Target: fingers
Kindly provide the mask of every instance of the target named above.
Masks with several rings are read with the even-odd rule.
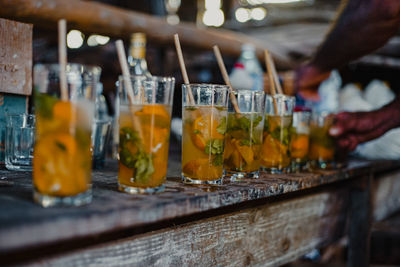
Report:
[[[380,136],[384,133],[382,129],[383,128],[376,128],[376,129],[372,131],[359,134],[355,133],[352,133],[344,135],[336,139],[336,143],[340,149],[347,151],[351,151],[355,150],[358,145],[365,142],[375,139]]]

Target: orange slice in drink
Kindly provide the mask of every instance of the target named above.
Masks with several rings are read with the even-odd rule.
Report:
[[[192,178],[202,179],[207,180],[212,180],[220,178],[221,174],[219,168],[210,164],[209,160],[207,159],[197,159],[187,162],[183,167],[183,173],[188,176]]]
[[[197,147],[201,150],[204,150],[207,141],[211,139],[223,139],[224,135],[220,134],[217,130],[219,123],[216,119],[211,119],[211,114],[205,116],[201,116],[196,119],[193,124],[192,140],[196,147]]]
[[[307,135],[297,135],[296,137],[292,139],[292,146],[291,144],[292,152],[292,157],[297,158],[303,158],[307,155],[308,151],[309,143],[309,139]]]
[[[71,123],[75,122],[76,118],[76,110],[70,102],[62,101],[58,101],[53,107],[53,118],[56,120],[60,120],[65,122],[66,123]]]
[[[250,146],[242,145],[240,145],[240,141],[238,139],[235,143],[236,148],[237,150],[249,166],[254,160],[254,153]]]

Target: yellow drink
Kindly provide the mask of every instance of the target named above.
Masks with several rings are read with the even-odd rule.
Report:
[[[75,196],[90,190],[91,178],[91,153],[90,149],[91,143],[91,123],[93,116],[93,103],[83,100],[79,101],[75,103],[62,101],[48,95],[36,93],[35,97],[36,107],[36,141],[34,150],[33,169],[33,182],[36,192],[43,196],[60,197]]]
[[[119,159],[119,167],[118,180],[120,190],[128,192],[140,192],[142,190],[160,187],[166,181],[170,127],[170,117],[171,109],[170,105],[154,104],[135,105],[130,109],[128,105],[121,105],[119,123],[120,130]]]
[[[223,170],[224,139],[226,128],[226,119],[227,109],[221,107],[201,106],[199,107],[185,107],[183,114],[182,167],[183,176],[192,180],[205,181],[214,181],[222,178]]]
[[[259,170],[261,161],[261,153],[263,129],[262,119],[263,119],[262,114],[242,114],[228,113],[228,120],[227,131],[225,139],[224,167],[228,175],[233,175],[239,177],[258,177],[258,172],[251,176],[250,174]]]
[[[281,171],[286,169],[290,166],[291,160],[290,146],[291,144],[291,134],[292,116],[290,115],[285,116],[265,115],[265,119],[264,128],[262,152],[261,164],[263,168],[268,170],[275,171]]]

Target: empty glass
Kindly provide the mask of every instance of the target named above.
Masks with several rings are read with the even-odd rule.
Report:
[[[10,170],[31,171],[32,169],[33,150],[35,138],[35,116],[27,114],[16,114],[12,115],[6,115],[6,128],[5,151],[5,160],[6,168]]]

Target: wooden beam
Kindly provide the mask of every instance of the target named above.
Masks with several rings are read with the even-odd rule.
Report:
[[[100,245],[53,258],[39,259],[38,263],[43,265],[76,266],[86,266],[91,264],[102,265],[112,265],[118,261],[118,265],[139,266],[279,266],[294,260],[300,257],[320,245],[331,242],[341,236],[344,232],[346,213],[348,201],[346,190],[332,189],[328,191],[300,196],[259,206],[195,222],[151,232],[127,238],[111,243]],[[47,254],[42,250],[43,255]]]
[[[63,0],[0,0],[0,17],[4,17],[35,24],[44,27],[56,28],[56,23],[60,18],[64,18],[68,21],[69,27],[76,28],[86,32],[102,34],[117,37],[127,37],[133,32],[145,32],[150,40],[164,44],[173,44],[173,34],[178,33],[183,45],[196,47],[202,49],[211,50],[212,45],[218,45],[224,53],[236,56],[240,55],[242,43],[251,43],[256,46],[258,56],[262,59],[264,48],[270,48],[278,66],[287,68],[292,66],[289,59],[281,55],[276,54],[273,47],[269,47],[267,43],[259,41],[245,35],[222,29],[201,28],[197,28],[195,24],[182,22],[177,25],[169,25],[164,18],[160,18],[133,11],[130,11],[96,2],[90,2],[74,0],[67,1]]]

